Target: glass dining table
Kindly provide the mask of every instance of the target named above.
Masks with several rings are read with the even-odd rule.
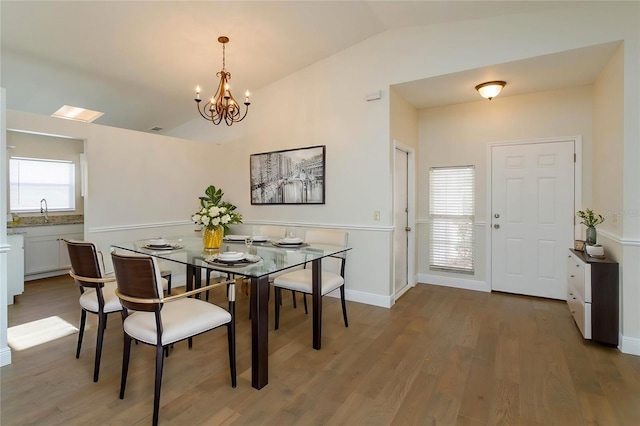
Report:
[[[223,241],[221,249],[204,249],[201,237],[192,236],[165,237],[166,243],[161,246],[154,246],[150,244],[154,240],[142,240],[130,242],[111,244],[112,248],[153,256],[168,261],[186,265],[186,291],[201,287],[203,268],[246,278],[250,280],[250,306],[252,347],[252,386],[259,390],[268,384],[268,315],[269,275],[304,265],[310,264],[312,269],[312,298],[313,348],[317,350],[321,349],[322,298],[320,291],[323,258],[344,256],[350,247],[308,244],[282,246],[273,241],[254,242],[250,248],[246,248],[244,240]],[[226,260],[222,253],[241,252],[247,253],[242,259],[230,258]]]

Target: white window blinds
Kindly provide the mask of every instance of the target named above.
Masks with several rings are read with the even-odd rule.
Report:
[[[475,173],[474,166],[459,166],[430,168],[430,268],[440,270],[459,272],[474,273],[474,191]]]
[[[40,199],[46,199],[48,210],[75,210],[75,164],[69,161],[11,157],[10,162],[10,211],[40,211]]]

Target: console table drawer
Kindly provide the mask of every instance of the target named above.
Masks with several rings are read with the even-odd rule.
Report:
[[[570,312],[583,336],[586,339],[592,339],[591,320],[591,304],[584,302],[577,291],[570,286],[568,288],[568,293],[567,302]]]
[[[579,293],[582,300],[587,303],[591,303],[592,300],[591,295],[590,265],[586,264],[580,260],[571,252],[568,257],[567,269],[568,277],[568,284],[574,287],[577,292]]]

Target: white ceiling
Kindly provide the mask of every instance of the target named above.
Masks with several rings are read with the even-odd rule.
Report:
[[[419,109],[445,105],[469,102],[482,99],[475,90],[475,86],[484,82],[499,80],[507,81],[507,84],[499,96],[503,97],[587,85],[593,83],[620,43],[612,42],[543,56],[476,69],[394,85],[395,89],[410,103]]]
[[[49,115],[64,104],[106,112],[95,123],[144,131],[156,126],[168,130],[197,117],[193,90],[198,83],[203,89],[203,98],[214,91],[217,81],[215,74],[221,67],[221,45],[216,41],[219,35],[229,36],[226,54],[227,70],[232,73],[231,86],[239,100],[247,88],[254,91],[378,33],[397,28],[567,7],[575,2],[517,1],[257,1],[253,2],[235,1],[0,1],[2,65],[1,86],[7,89],[7,108]],[[419,108],[478,100],[473,87],[484,80],[500,79],[508,82],[501,96],[590,84],[609,58],[615,46],[604,45],[401,84],[394,86],[409,102]]]

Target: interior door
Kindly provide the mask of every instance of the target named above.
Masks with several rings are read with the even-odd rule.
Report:
[[[574,208],[574,141],[558,141],[560,142],[520,144],[493,146],[491,150],[491,278],[492,290],[557,299],[566,299],[566,251],[573,246],[574,234],[573,228]]]
[[[409,236],[408,205],[408,153],[396,147],[395,152],[394,198],[394,223],[395,227],[394,240],[395,278],[394,277],[395,294],[400,296],[407,288],[408,284],[408,252]]]

